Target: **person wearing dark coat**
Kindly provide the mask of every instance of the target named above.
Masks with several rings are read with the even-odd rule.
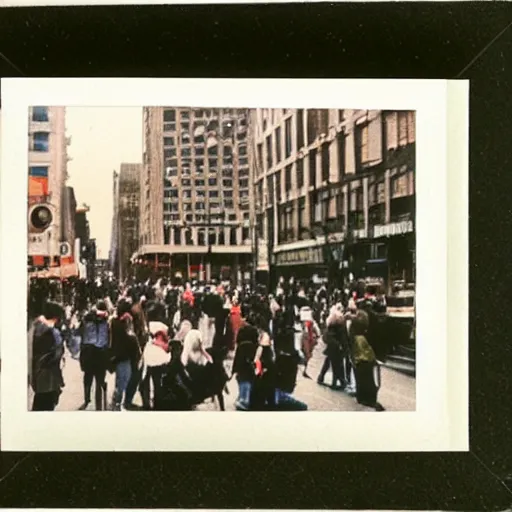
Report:
[[[34,329],[32,343],[32,362],[31,385],[34,392],[32,411],[53,411],[57,405],[64,383],[61,368],[61,362],[64,352],[64,345],[57,327],[64,317],[64,310],[59,304],[48,302],[43,307],[43,313],[34,323]]]
[[[326,346],[324,354],[326,356],[321,370],[317,380],[318,384],[323,385],[325,376],[330,366],[332,369],[332,389],[344,389],[347,384],[347,380],[343,370],[343,360],[345,347],[348,345],[348,335],[344,318],[341,312],[334,312],[327,318],[327,327],[324,339]]]

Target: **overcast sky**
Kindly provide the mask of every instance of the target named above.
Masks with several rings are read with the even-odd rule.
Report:
[[[67,153],[72,159],[68,164],[69,179],[68,184],[73,187],[78,206],[85,203],[91,208],[88,217],[90,224],[91,238],[97,238],[98,258],[108,258],[110,242],[113,207],[112,175],[114,170],[119,171],[121,163],[142,163],[143,139],[142,108],[126,107],[66,107],[66,135],[73,137]]]

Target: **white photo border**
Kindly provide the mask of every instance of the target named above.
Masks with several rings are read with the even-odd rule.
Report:
[[[356,452],[405,451],[469,451],[467,316],[467,278],[468,82],[433,80],[217,79],[23,78],[1,80],[2,112],[0,215],[0,333],[2,362],[1,385],[1,446],[4,451],[338,451]],[[27,410],[26,275],[27,226],[26,215],[28,148],[28,107],[34,105],[63,106],[178,106],[253,108],[347,108],[416,110],[416,244],[417,371],[415,412],[254,412],[246,414],[227,412],[145,412],[129,414],[99,414],[92,412],[32,412]],[[448,299],[457,296],[457,302]]]

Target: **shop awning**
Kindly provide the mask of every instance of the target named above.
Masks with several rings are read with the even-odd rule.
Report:
[[[78,266],[74,263],[67,264],[57,267],[53,267],[43,270],[30,272],[30,278],[56,279],[67,279],[73,277],[78,277]]]

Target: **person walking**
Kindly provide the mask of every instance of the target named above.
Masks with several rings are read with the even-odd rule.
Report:
[[[344,338],[347,337],[346,327],[342,313],[338,310],[333,310],[326,321],[326,325],[325,340],[326,348],[324,352],[325,358],[323,365],[317,380],[318,384],[323,385],[326,373],[332,367],[332,389],[343,389],[348,385],[343,370],[343,348],[346,344]]]
[[[377,400],[378,388],[375,379],[375,373],[378,364],[377,359],[373,350],[367,339],[366,334],[368,330],[369,322],[368,313],[360,309],[352,320],[351,329],[351,333],[353,340],[353,358],[356,383],[356,398],[358,403],[365,406],[373,408],[378,411],[384,411],[383,407]]]
[[[80,362],[81,368],[84,374],[83,380],[84,388],[84,402],[79,410],[85,410],[88,406],[91,400],[91,395],[93,379],[95,383],[95,402],[96,410],[101,410],[107,405],[103,403],[103,396],[106,389],[106,382],[105,382],[107,367],[108,348],[110,344],[110,334],[109,317],[106,304],[101,299],[92,310],[84,317],[81,328],[81,342]]]
[[[32,343],[32,361],[31,384],[34,394],[32,411],[53,411],[58,404],[59,399],[64,383],[61,368],[61,363],[64,352],[64,345],[58,329],[58,324],[64,317],[64,310],[58,303],[48,302],[41,307],[43,314],[35,320]]]
[[[130,313],[131,305],[127,300],[121,300],[117,306],[117,313],[111,322],[111,339],[110,350],[111,362],[114,366],[115,370],[115,389],[113,394],[112,409],[115,411],[120,411],[125,397],[127,388],[130,381],[134,364],[140,357],[140,347],[133,326],[133,320]]]

